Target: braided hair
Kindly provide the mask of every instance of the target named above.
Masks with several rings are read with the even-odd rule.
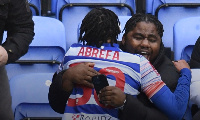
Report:
[[[134,28],[135,28],[137,23],[140,22],[147,22],[152,23],[156,26],[158,34],[159,34],[160,38],[162,38],[164,30],[163,31],[163,26],[161,22],[156,18],[158,17],[154,17],[156,16],[150,14],[146,14],[138,13],[139,14],[134,14],[126,23],[125,27],[123,31],[125,30],[124,36],[125,35],[127,35],[129,31],[130,31]]]
[[[87,43],[87,45],[89,45],[99,47],[104,43],[107,43],[108,38],[109,39],[111,40],[111,44],[113,47],[113,43],[117,43],[117,39],[118,35],[120,32],[119,24],[120,24],[118,17],[114,12],[108,9],[102,8],[94,8],[88,13],[82,21],[81,28],[80,26],[80,31],[79,42],[83,42],[83,44]]]

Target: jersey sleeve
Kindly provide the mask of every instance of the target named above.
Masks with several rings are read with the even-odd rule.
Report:
[[[178,84],[173,94],[170,90],[161,79],[160,75],[157,72],[152,65],[148,65],[151,64],[146,61],[148,60],[142,59],[141,60],[141,67],[142,81],[141,79],[142,88],[141,88],[143,91],[154,104],[157,108],[158,108],[169,117],[170,120],[178,120],[182,118],[186,110],[188,102],[189,96],[190,85],[191,79],[191,72],[189,69],[185,68],[181,70],[180,79],[179,77]]]
[[[150,63],[145,57],[141,57],[141,63],[140,67],[141,77],[141,90],[146,94],[148,98],[150,98],[164,86],[165,84],[161,79],[160,75]]]

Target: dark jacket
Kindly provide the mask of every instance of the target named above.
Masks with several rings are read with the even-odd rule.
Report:
[[[138,97],[138,99],[135,98],[130,95],[127,95],[127,102],[125,103],[123,111],[120,111],[120,112],[119,116],[121,120],[130,120],[134,118],[134,120],[157,120],[155,119],[162,120],[167,119],[167,117],[156,108],[154,106],[148,99],[145,94],[141,93]],[[175,67],[169,58],[164,55],[164,48],[162,43],[160,53],[156,60],[155,60],[153,64],[160,74],[162,79],[171,90],[174,91],[176,87],[179,76],[179,73],[177,72]],[[64,71],[59,73],[55,73],[53,77],[52,83],[49,90],[49,102],[51,106],[54,110],[55,111],[59,113],[64,113],[65,106],[68,98],[71,93],[68,93],[62,90],[62,75]],[[133,112],[136,111],[138,112]]]
[[[27,2],[27,0],[0,0],[0,44],[7,50],[8,54],[8,62],[6,63],[10,63],[15,61],[25,54],[28,50],[29,45],[33,39],[34,33],[34,23],[32,20],[32,13]],[[3,44],[2,41],[4,31],[7,31],[7,38],[5,42]]]
[[[59,72],[58,75],[55,71],[55,75],[54,73],[52,80],[52,84],[50,86],[48,96],[49,103],[52,109],[57,112],[62,114],[64,113],[66,104],[69,97],[71,93],[65,92],[67,91],[62,90],[62,76],[65,71],[61,71],[63,72]]]
[[[120,120],[129,120],[134,118],[134,120],[167,120],[168,118],[152,104],[143,92],[137,96],[138,99],[135,98],[130,95],[127,95],[126,103],[125,103],[123,111],[120,111],[119,117],[120,115]],[[174,65],[171,61],[165,54],[165,52],[163,44],[161,44],[160,51],[158,56],[153,63],[152,63],[155,68],[160,74],[162,79],[170,89],[173,92],[176,88],[178,82],[179,76],[179,74]],[[133,112],[136,111],[138,112]]]
[[[200,68],[200,36],[197,40],[193,49],[192,56],[191,54],[190,67],[193,68]]]

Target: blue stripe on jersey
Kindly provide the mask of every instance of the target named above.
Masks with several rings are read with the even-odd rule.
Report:
[[[141,87],[140,83],[135,80],[131,80],[131,81],[125,81],[127,85],[128,84],[132,87],[137,90],[140,90],[141,88]],[[72,91],[71,95],[75,95],[80,94],[78,95],[83,95],[83,88],[78,87],[74,87],[73,91]],[[112,75],[107,75],[107,77],[110,81],[111,80],[115,81],[116,78]],[[130,76],[126,75],[125,74],[125,79],[127,80],[132,79]],[[94,96],[94,92],[93,94],[94,90],[95,89],[92,89],[92,93]],[[111,86],[113,86],[112,84]]]
[[[138,90],[141,90],[141,85],[140,82],[136,80],[131,80],[131,79],[133,79],[133,78],[131,78],[129,75],[125,74],[125,80],[129,80],[129,81],[126,81],[126,84],[128,84],[134,88]],[[131,80],[131,81],[130,80]]]
[[[75,95],[79,94],[80,96],[83,95],[83,88],[81,87],[74,87],[72,91],[71,95]],[[94,88],[90,88],[92,89],[92,95],[94,95]],[[84,85],[84,87],[85,87],[85,86]]]
[[[78,94],[83,95],[83,89],[82,88],[74,87],[72,92],[71,95],[75,95]]]
[[[99,60],[108,62],[112,62],[117,63],[131,67],[132,69],[138,73],[140,73],[140,64],[135,63],[131,63],[122,61],[118,61],[105,59],[102,59],[94,57],[79,56],[65,56],[64,59],[64,63],[65,65],[68,61],[76,59],[76,60],[79,59],[86,59]]]

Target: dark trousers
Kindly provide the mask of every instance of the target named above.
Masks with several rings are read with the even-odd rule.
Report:
[[[11,101],[12,103],[11,99],[10,88],[8,79],[6,69],[5,71],[5,66],[1,66],[0,69],[0,120],[14,120],[14,116],[11,108]]]

